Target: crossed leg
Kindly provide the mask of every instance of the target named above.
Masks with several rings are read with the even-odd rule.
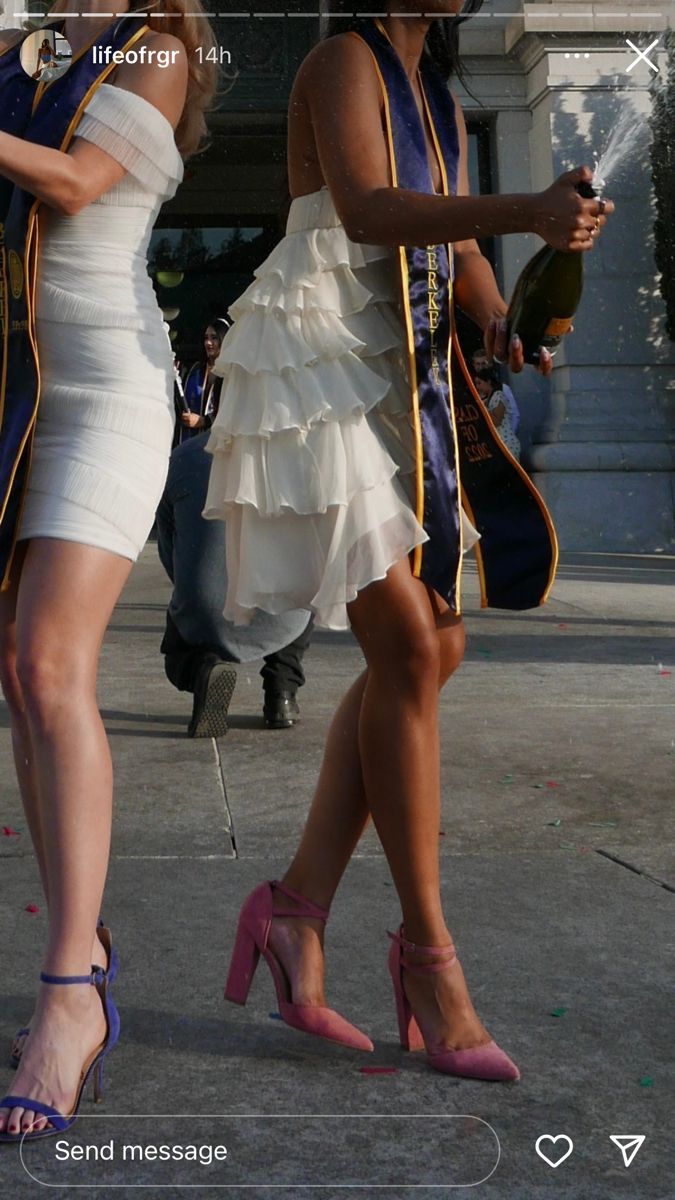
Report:
[[[464,648],[463,624],[434,593],[413,577],[408,559],[394,565],[385,579],[368,586],[350,606],[350,619],[366,660],[366,669],[351,687],[333,718],[317,788],[302,840],[283,881],[319,905],[327,908],[370,815],[374,820],[400,898],[406,936],[421,945],[444,946],[450,940],[441,905],[438,850],[440,815],[440,770],[437,715],[439,690],[461,662]],[[490,1040],[472,1006],[459,963],[455,962],[446,972],[422,978],[410,976],[407,993],[428,1027],[435,1031],[437,1043],[460,1049]],[[269,940],[292,980],[295,1003],[323,1004],[323,925],[311,919],[276,919]]]

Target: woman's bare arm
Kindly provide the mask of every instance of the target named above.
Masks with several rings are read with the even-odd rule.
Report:
[[[472,197],[468,196],[442,197],[391,186],[385,137],[381,122],[381,95],[370,52],[361,40],[346,34],[324,40],[308,55],[299,71],[296,95],[308,104],[322,173],[350,239],[358,242],[395,245],[418,245],[469,241],[478,237],[535,231],[559,248],[579,250],[590,248],[589,229],[600,209],[596,200],[582,200],[573,186],[588,168],[566,174],[543,193]]]
[[[453,291],[455,301],[483,332],[489,361],[495,356],[502,361],[506,361],[513,372],[520,372],[524,365],[523,346],[516,342],[507,347],[507,305],[500,292],[490,263],[482,254],[475,238],[454,243],[453,249],[455,272]],[[455,98],[455,107],[460,151],[457,190],[459,196],[469,196],[468,159],[466,130],[462,109]],[[538,370],[546,376],[552,371],[552,360],[548,351],[542,350]],[[499,426],[504,414],[493,423]]]
[[[503,422],[506,411],[505,405],[503,401],[499,401],[494,408],[489,409],[491,419],[494,425],[499,428]]]
[[[500,293],[491,265],[481,252],[476,240],[472,238],[456,242],[453,247],[455,274],[453,290],[456,303],[484,331],[491,319],[498,320],[506,315],[507,306]],[[455,98],[455,108],[459,142],[459,164],[457,188],[457,196],[470,196],[468,172],[468,148],[465,122],[460,105]]]
[[[0,133],[0,173],[60,213],[74,215],[103,194],[124,177],[126,170],[114,158],[85,140],[75,138],[67,153],[39,146],[5,133]],[[123,64],[116,72],[115,85],[140,95],[154,105],[175,128],[180,118],[185,101],[187,82],[187,58],[183,44],[171,35],[153,34],[146,41],[155,49],[178,50],[178,55],[174,64],[167,68],[160,68],[155,61],[140,66]]]

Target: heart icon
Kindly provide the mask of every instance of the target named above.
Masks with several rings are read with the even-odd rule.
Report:
[[[535,1146],[536,1153],[552,1168],[556,1168],[562,1164],[571,1154],[573,1150],[573,1143],[570,1137],[561,1133],[560,1135],[541,1135],[537,1140]],[[566,1149],[561,1148],[556,1157],[549,1157],[545,1151],[541,1148],[542,1143],[550,1142],[554,1147],[556,1143],[563,1143]]]

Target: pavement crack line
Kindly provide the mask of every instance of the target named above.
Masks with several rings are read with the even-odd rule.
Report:
[[[675,893],[675,887],[642,869],[603,849],[597,849],[595,852],[626,869],[659,886],[671,893]]]
[[[218,783],[222,797],[226,821],[226,830],[229,837],[233,856],[235,858],[239,857],[236,841],[233,816],[229,806],[225,781],[222,764],[219,751],[217,739],[213,737],[211,740],[214,753]]]

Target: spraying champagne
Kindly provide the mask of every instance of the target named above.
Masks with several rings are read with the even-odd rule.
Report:
[[[551,355],[555,353],[563,337],[570,329],[581,298],[583,286],[583,257],[581,253],[555,249],[547,244],[528,262],[517,280],[507,313],[508,331],[508,344],[513,334],[518,334],[522,342],[525,361],[538,365],[540,347],[547,349]],[[597,194],[591,184],[582,181],[576,185],[577,192],[585,199],[595,198]]]

